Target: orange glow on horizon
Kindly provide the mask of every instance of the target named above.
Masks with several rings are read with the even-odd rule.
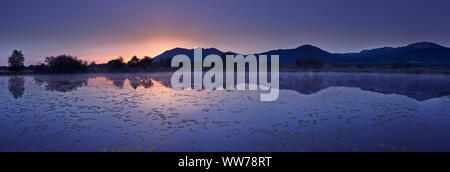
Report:
[[[168,50],[176,48],[182,48],[191,49],[198,46],[203,47],[210,47],[201,41],[195,41],[189,38],[183,38],[172,36],[168,36],[162,35],[160,36],[151,38],[145,41],[132,42],[120,44],[116,44],[103,47],[94,50],[92,51],[96,53],[84,53],[87,55],[80,56],[79,55],[80,59],[87,61],[89,63],[94,62],[98,64],[107,63],[108,61],[123,57],[126,63],[128,61],[134,56],[141,58],[148,56],[152,58]],[[89,51],[88,49],[84,51]]]

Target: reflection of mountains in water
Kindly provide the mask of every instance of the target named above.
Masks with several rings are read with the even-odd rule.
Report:
[[[446,75],[418,75],[396,74],[363,74],[357,73],[353,74],[349,73],[280,73],[280,89],[294,90],[303,94],[312,94],[331,87],[342,87],[359,88],[363,90],[386,94],[394,94],[403,95],[421,101],[444,96],[450,95],[450,78]],[[54,76],[39,76],[35,77],[35,82],[41,86],[44,86],[48,91],[67,92],[74,91],[79,88],[87,86],[90,78],[102,77],[111,82],[117,89],[123,89],[127,83],[135,90],[139,87],[150,88],[155,85],[152,80],[160,82],[165,86],[171,88],[170,79],[172,73],[162,73],[160,74],[110,74],[90,76],[86,75]],[[10,79],[10,90],[17,87],[14,96],[20,98],[23,93],[22,87],[14,86],[11,85],[21,85],[20,79]]]
[[[359,88],[363,90],[386,94],[395,94],[402,95],[421,101],[450,95],[450,77],[443,75],[418,75],[396,74],[359,74],[337,73],[287,73],[280,75],[280,88],[283,89],[294,90],[303,94],[312,94],[331,87],[350,87]]]

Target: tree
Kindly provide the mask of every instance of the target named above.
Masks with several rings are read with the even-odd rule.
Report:
[[[132,57],[130,61],[129,60],[128,65],[131,69],[132,68],[138,67],[138,64],[140,60],[139,59],[137,56],[133,56],[135,57]]]
[[[110,69],[122,69],[124,66],[124,61],[123,57],[119,57],[118,59],[112,60],[107,63],[107,67]]]
[[[55,72],[60,73],[69,73],[85,71],[87,68],[87,62],[80,60],[75,57],[67,55],[60,55],[56,57],[52,56],[48,57],[47,56],[45,61],[50,68]]]
[[[147,56],[144,57],[144,58],[139,61],[138,66],[142,68],[146,68],[150,67],[153,63],[153,59],[151,57]]]
[[[23,54],[22,51],[16,50],[15,49],[10,57],[9,56],[8,62],[10,70],[15,72],[16,73],[24,69],[24,63],[25,59]]]

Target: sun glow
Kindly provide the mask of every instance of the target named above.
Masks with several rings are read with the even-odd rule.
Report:
[[[189,48],[196,47],[200,46],[202,41],[197,41],[193,39],[173,36],[163,35],[150,38],[144,41],[128,42],[106,45],[108,46],[98,47],[94,50],[89,50],[90,53],[86,53],[86,55],[80,56],[81,59],[89,62],[95,62],[98,64],[102,63],[106,63],[110,60],[115,59],[119,57],[123,57],[125,61],[130,60],[133,56],[137,56],[140,58],[147,56],[154,57],[168,50],[175,48]],[[209,46],[204,44],[202,46]]]

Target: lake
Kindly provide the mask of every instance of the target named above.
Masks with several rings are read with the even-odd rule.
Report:
[[[0,76],[0,151],[168,151],[243,151],[247,152],[326,151],[450,151],[450,75],[367,74],[349,73],[280,73],[280,96],[276,102],[260,102],[260,91],[203,91],[173,90],[170,85],[170,73],[148,73],[146,74],[99,74]]]

